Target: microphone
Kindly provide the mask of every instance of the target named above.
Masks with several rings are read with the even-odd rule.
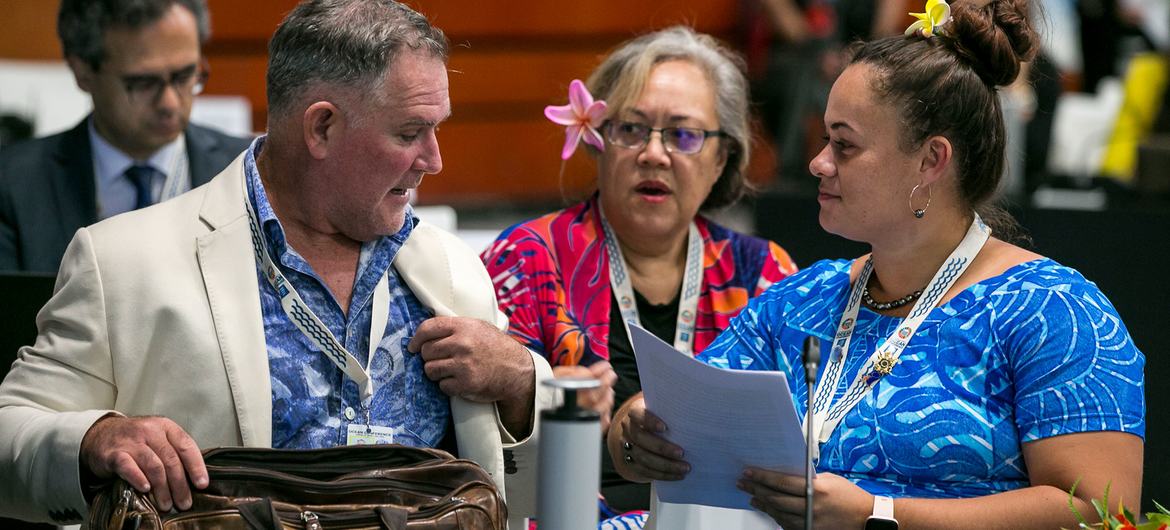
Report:
[[[820,340],[808,335],[803,343],[802,357],[805,373],[807,392],[806,427],[806,470],[805,474],[806,484],[805,492],[806,498],[805,520],[804,529],[813,530],[814,483],[815,471],[813,461],[816,438],[814,434],[814,425],[812,413],[815,382],[820,361]]]

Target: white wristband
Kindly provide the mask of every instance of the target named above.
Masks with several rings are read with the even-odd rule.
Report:
[[[886,496],[875,496],[874,499],[873,516],[885,519],[894,519],[893,506],[893,498]]]
[[[873,514],[865,521],[864,530],[898,530],[898,522],[894,519],[893,512],[893,498],[886,496],[874,496],[874,503]]]

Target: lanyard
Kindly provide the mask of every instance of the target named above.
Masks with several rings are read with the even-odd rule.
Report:
[[[369,402],[373,396],[374,384],[368,372],[368,368],[385,331],[389,309],[389,296],[388,271],[380,279],[375,288],[372,311],[373,316],[370,330],[369,355],[366,367],[344,347],[321,321],[279,269],[273,262],[262,239],[258,219],[247,193],[247,182],[245,182],[245,202],[248,210],[253,247],[264,276],[280,297],[282,308],[289,319],[319,351],[358,385],[362,404],[369,414]]]
[[[185,140],[179,142],[177,152],[172,159],[171,170],[167,173],[160,197],[159,202],[166,201],[179,195],[192,188],[190,176],[190,169],[189,158]]]
[[[814,432],[819,432],[819,443],[825,443],[846,414],[884,376],[890,373],[920,325],[936,304],[962,274],[990,236],[990,232],[977,213],[974,218],[963,239],[935,274],[908,315],[890,336],[883,341],[865,363],[843,396],[830,406],[830,400],[839,384],[860,306],[862,295],[873,269],[872,258],[868,259],[851,289],[847,304],[834,337],[828,364],[822,379],[816,387],[813,408],[806,417],[805,429],[811,416]]]
[[[673,347],[686,354],[692,354],[694,341],[695,320],[701,283],[702,261],[702,240],[693,220],[689,225],[687,255]],[[599,207],[599,213],[604,231],[606,247],[609,255],[610,282],[615,294],[626,330],[629,337],[628,324],[641,324],[632,286],[624,257],[612,229]]]

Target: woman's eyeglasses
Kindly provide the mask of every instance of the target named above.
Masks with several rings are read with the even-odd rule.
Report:
[[[606,137],[610,143],[621,147],[633,149],[641,148],[647,144],[652,133],[659,132],[664,146],[669,153],[695,154],[702,150],[705,140],[710,137],[723,137],[727,134],[720,130],[705,130],[697,128],[679,127],[654,128],[643,124],[621,121],[623,122],[606,122]]]

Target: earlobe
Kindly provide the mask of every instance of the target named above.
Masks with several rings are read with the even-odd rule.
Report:
[[[305,111],[303,117],[303,134],[307,149],[311,156],[317,159],[324,159],[327,155],[332,144],[336,142],[338,136],[341,132],[343,121],[343,117],[337,107],[328,101],[319,101],[309,106]]]

